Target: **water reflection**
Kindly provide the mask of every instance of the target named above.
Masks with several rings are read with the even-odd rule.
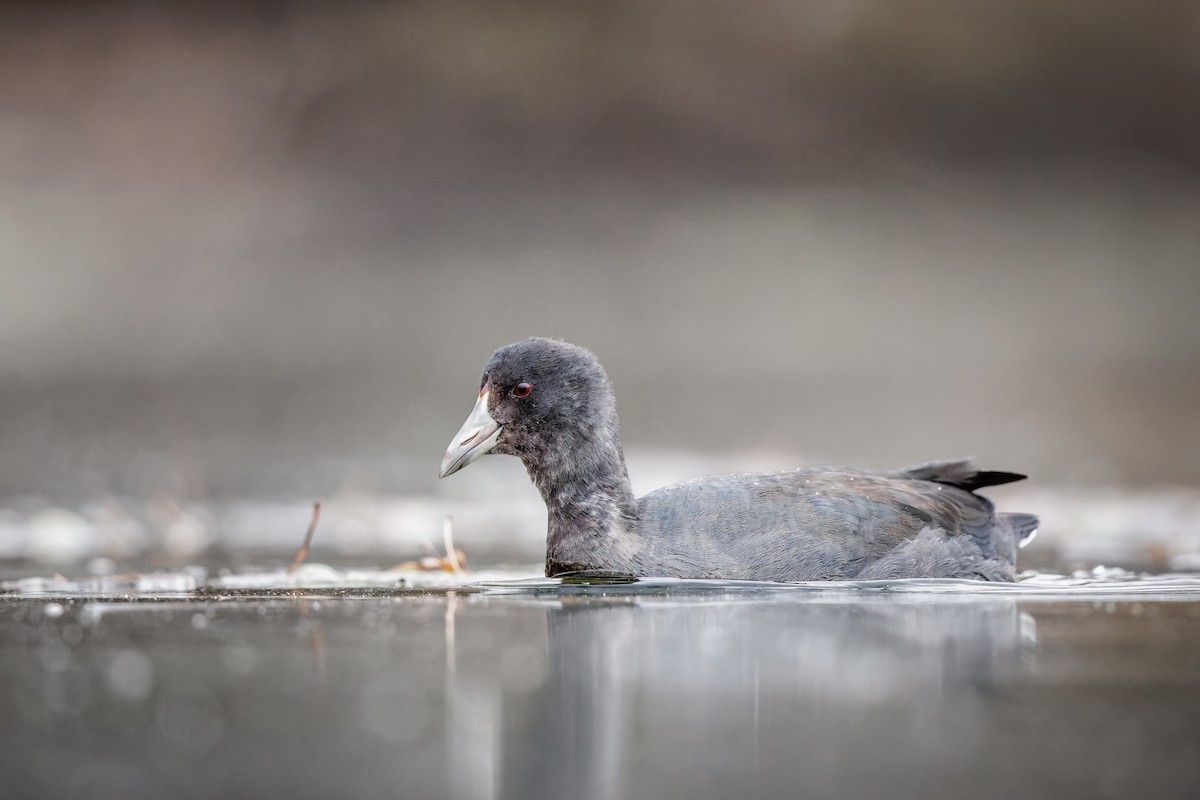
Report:
[[[421,595],[129,602],[0,598],[0,770],[7,796],[188,797],[232,796],[577,797],[804,795],[810,797],[885,796],[1058,797],[1066,785],[1097,796],[1121,796],[1143,789],[1157,797],[1188,796],[1200,777],[1200,603],[1184,598],[1031,599],[1027,596],[732,589],[718,591],[662,586],[528,588]]]
[[[907,602],[886,598],[851,603],[641,598],[572,597],[521,603],[521,613],[544,619],[544,648],[526,638],[498,642],[485,656],[468,641],[447,640],[472,666],[452,680],[448,701],[447,737],[452,763],[478,765],[457,795],[529,797],[557,786],[577,796],[606,798],[669,790],[700,796],[741,793],[748,789],[787,792],[801,775],[807,784],[835,786],[866,759],[879,763],[893,758],[899,737],[910,758],[970,750],[980,706],[996,688],[1032,664],[1037,626],[1010,599],[954,603]],[[447,605],[447,620],[471,611]]]

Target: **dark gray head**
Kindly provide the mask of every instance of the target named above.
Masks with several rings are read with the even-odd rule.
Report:
[[[581,347],[545,338],[531,338],[502,347],[494,353],[483,370],[478,400],[471,414],[448,448],[439,475],[449,476],[487,452],[519,456],[541,489],[539,477],[551,475],[564,468],[587,466],[578,462],[607,461],[613,454],[621,461],[617,419],[610,381],[595,356]]]

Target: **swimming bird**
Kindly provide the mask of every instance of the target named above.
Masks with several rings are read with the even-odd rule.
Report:
[[[667,486],[636,499],[626,470],[612,385],[597,358],[585,348],[547,338],[531,338],[499,348],[485,365],[475,406],[449,445],[439,475],[449,476],[488,452],[519,457],[549,511],[545,571],[548,576],[588,573],[777,581],[874,580],[921,577],[1013,581],[1017,549],[1037,533],[1035,515],[999,512],[975,490],[1026,478],[1019,473],[979,470],[968,460],[935,461],[891,473],[836,467],[715,476]]]

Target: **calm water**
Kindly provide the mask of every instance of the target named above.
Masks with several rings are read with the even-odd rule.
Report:
[[[544,580],[487,582],[466,588],[255,590],[228,584],[176,595],[168,582],[138,590],[21,585],[0,596],[0,797],[27,797],[741,797],[1196,797],[1200,787],[1200,579],[1184,577],[1150,580],[1110,574],[1091,579],[1040,578],[1009,588],[947,582],[801,587],[676,581],[566,586]],[[343,582],[364,587],[377,578],[342,574]]]

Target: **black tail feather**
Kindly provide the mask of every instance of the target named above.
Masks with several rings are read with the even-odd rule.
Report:
[[[898,477],[915,480],[926,480],[953,486],[972,492],[981,488],[1014,482],[1027,478],[1024,474],[1002,471],[982,471],[977,469],[969,458],[956,460],[935,461],[907,468],[893,473]]]

